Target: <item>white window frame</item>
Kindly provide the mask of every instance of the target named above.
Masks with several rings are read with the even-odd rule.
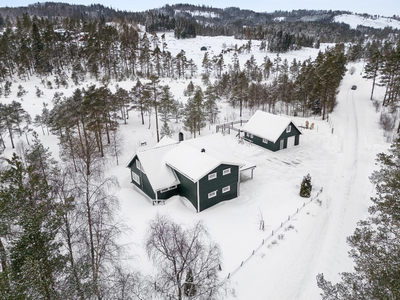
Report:
[[[211,180],[217,178],[217,173],[215,172],[208,175],[208,180]]]
[[[225,193],[230,191],[230,186],[227,186],[222,189],[222,193]]]
[[[132,170],[132,178],[136,183],[140,185],[140,176],[134,172]]]
[[[146,173],[143,168],[141,163],[137,158],[136,163],[136,168],[142,172],[142,173]]]
[[[213,192],[208,193],[208,199],[212,198],[217,196],[217,191],[213,191]]]
[[[224,169],[223,172],[223,176],[231,173],[231,168],[226,168],[228,169]]]
[[[175,186],[174,186],[160,190],[162,191],[159,192],[163,193],[177,188],[176,184]]]
[[[287,129],[286,127],[286,131],[287,133],[291,132],[291,125],[288,125]]]
[[[262,139],[262,142],[266,144],[268,144],[268,140],[266,139]]]

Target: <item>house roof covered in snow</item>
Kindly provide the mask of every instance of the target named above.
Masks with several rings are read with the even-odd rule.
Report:
[[[242,130],[244,131],[268,140],[275,143],[279,138],[291,122],[300,133],[297,127],[290,118],[280,116],[271,114],[260,110],[257,110],[255,113],[245,125]]]
[[[194,182],[196,182],[218,166],[222,164],[236,165],[242,167],[246,165],[244,161],[236,158],[229,154],[226,146],[226,151],[220,151],[223,146],[222,137],[221,137],[217,134],[189,140],[181,143],[166,154],[165,159],[166,163],[174,169],[187,177]],[[218,137],[219,136],[219,141],[217,141]]]
[[[255,165],[234,156],[221,134],[215,134],[179,142],[165,136],[154,148],[146,150],[138,151],[131,159],[127,166],[130,167],[133,162],[136,155],[142,164],[142,168],[149,180],[152,186],[154,191],[156,191],[179,184],[180,183],[173,170],[176,170],[194,182],[196,182],[221,164],[236,165],[241,169],[255,168]]]
[[[176,141],[175,143],[157,147],[150,149],[137,152],[136,154],[149,181],[154,191],[156,191],[176,185],[180,183],[172,169],[166,165],[164,157],[170,151],[178,145]]]

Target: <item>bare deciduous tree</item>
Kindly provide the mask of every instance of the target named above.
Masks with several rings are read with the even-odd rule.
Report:
[[[165,215],[157,215],[155,219],[151,221],[145,241],[148,256],[157,267],[159,271],[155,277],[154,287],[155,293],[165,299],[172,299],[181,300],[189,296],[190,299],[221,299],[224,287],[224,283],[219,280],[218,272],[220,263],[221,253],[217,244],[211,240],[206,228],[201,220],[197,222],[191,227],[184,228]]]

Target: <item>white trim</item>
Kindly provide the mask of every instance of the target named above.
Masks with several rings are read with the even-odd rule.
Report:
[[[196,196],[197,200],[197,212],[200,212],[200,198],[199,189],[200,181],[198,181],[196,182],[197,192],[197,198]]]
[[[225,186],[227,187],[222,188],[222,193],[225,193],[230,191],[230,186]]]
[[[262,141],[263,143],[268,144],[268,140],[263,138]]]
[[[142,184],[140,182],[140,177],[139,175],[132,171],[131,170],[132,180],[134,180],[138,185]]]
[[[177,187],[177,185],[172,186],[161,190],[159,191],[162,193],[178,188]]]
[[[217,196],[217,191],[213,191],[213,192],[208,193],[208,199],[212,198]]]
[[[292,132],[291,131],[291,125],[288,125],[286,129],[286,133]]]
[[[211,180],[217,178],[217,173],[215,172],[208,175],[208,180]]]
[[[231,173],[231,168],[227,168],[223,170],[223,175],[226,175]]]

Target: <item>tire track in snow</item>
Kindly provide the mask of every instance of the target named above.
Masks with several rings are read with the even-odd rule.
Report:
[[[346,241],[346,237],[352,233],[356,224],[352,215],[353,208],[359,201],[359,197],[357,189],[360,178],[359,170],[360,130],[359,118],[354,93],[347,92],[341,111],[346,115],[341,115],[343,122],[335,124],[341,126],[340,131],[335,128],[337,131],[342,133],[343,149],[343,155],[340,157],[327,188],[327,195],[332,195],[332,198],[326,200],[326,211],[320,214],[312,231],[307,235],[311,242],[315,241],[316,246],[312,253],[305,254],[304,260],[311,256],[306,272],[310,272],[313,275],[306,277],[300,282],[298,292],[293,299],[319,299],[318,295],[320,291],[316,286],[316,281],[315,276],[319,273],[324,273],[329,280],[338,278],[338,273],[347,270],[341,270],[337,268],[343,265],[343,261],[350,261],[346,252],[342,253],[343,249],[347,247]]]

